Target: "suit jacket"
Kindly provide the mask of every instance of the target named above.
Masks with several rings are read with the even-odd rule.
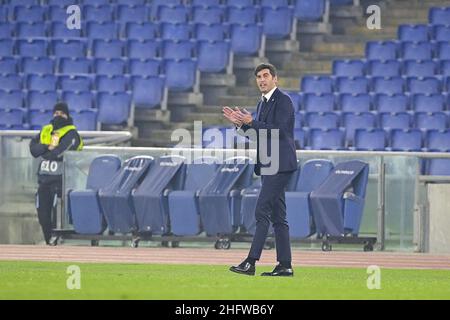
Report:
[[[268,132],[267,138],[268,154],[271,155],[270,133],[269,129],[279,129],[279,167],[278,172],[287,172],[296,170],[297,166],[296,149],[294,139],[294,109],[292,101],[290,97],[277,88],[272,95],[265,108],[261,112],[262,102],[258,103],[257,114],[250,125],[243,125],[241,128],[244,134],[249,129],[254,129],[257,133],[257,162],[254,170],[257,175],[261,175],[261,168],[271,165],[264,165],[260,162],[259,151],[260,147],[259,131],[266,128]],[[259,119],[256,118],[261,113]]]

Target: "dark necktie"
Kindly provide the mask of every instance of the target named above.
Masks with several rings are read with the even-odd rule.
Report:
[[[264,119],[263,118],[266,111],[267,105],[267,98],[265,97],[263,97],[263,100],[260,107],[259,117],[258,120]]]

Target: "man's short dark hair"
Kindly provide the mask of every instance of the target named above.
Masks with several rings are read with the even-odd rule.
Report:
[[[269,63],[261,63],[263,64],[259,64],[255,69],[254,74],[256,77],[257,75],[260,71],[264,69],[268,69],[273,78],[274,77],[278,74],[277,73],[275,66]]]

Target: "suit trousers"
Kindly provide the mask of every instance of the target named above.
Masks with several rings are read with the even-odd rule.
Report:
[[[55,222],[53,216],[53,212],[57,202],[57,198],[61,196],[62,183],[59,181],[48,183],[40,183],[38,189],[36,202],[36,206],[38,215],[38,219],[42,229],[45,241],[48,244],[51,237],[51,232],[54,227]]]
[[[259,260],[268,234],[270,223],[272,223],[274,228],[277,257],[277,261],[291,262],[291,252],[289,234],[289,228],[286,217],[285,191],[293,172],[285,172],[274,175],[262,176],[262,187],[257,201],[255,213],[256,223],[256,229],[248,257]]]

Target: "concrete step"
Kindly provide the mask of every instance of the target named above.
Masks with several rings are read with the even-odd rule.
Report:
[[[283,70],[279,72],[281,76],[287,76],[294,75],[300,73],[310,72],[323,73],[330,72],[332,63],[329,59],[325,60],[318,60],[304,59],[298,58],[300,59],[292,59],[284,64],[283,64],[282,69]]]
[[[409,6],[401,7],[395,7],[389,6],[386,11],[381,10],[381,17],[383,20],[383,17],[388,18],[394,18],[394,19],[398,18],[403,19],[403,18],[418,19],[427,19],[428,17],[428,8],[430,7],[407,7]]]
[[[332,42],[325,42],[321,43],[313,44],[312,49],[313,52],[335,55],[364,55],[365,42],[350,42],[346,43]]]
[[[242,86],[229,88],[228,91],[229,95],[252,96],[254,96],[256,97],[260,95],[260,91],[256,86],[255,84],[252,86]]]
[[[360,36],[368,38],[375,37],[396,37],[398,27],[396,26],[384,26],[382,23],[382,28],[378,30],[379,29],[375,29],[371,30],[365,27],[353,26],[346,28],[345,29],[345,34],[352,37],[358,37]]]
[[[219,105],[224,106],[240,106],[244,107],[251,106],[255,104],[255,100],[254,97],[250,97],[245,95],[241,96],[237,95],[229,95],[231,96],[226,96],[218,97],[218,101]]]
[[[216,125],[226,124],[229,122],[223,117],[221,112],[213,113],[204,113],[196,112],[190,114],[186,117],[186,121],[191,121],[192,123],[195,121],[202,121],[203,126]]]

